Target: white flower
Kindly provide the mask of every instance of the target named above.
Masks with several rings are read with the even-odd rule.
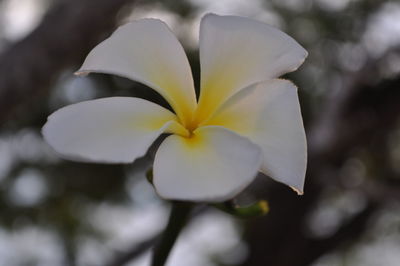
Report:
[[[144,155],[151,144],[163,133],[172,134],[163,141],[156,154],[153,169],[153,180],[155,188],[159,195],[168,199],[215,202],[230,199],[252,182],[258,171],[262,172],[302,193],[306,166],[306,141],[296,87],[287,80],[277,79],[280,75],[298,69],[308,53],[294,40],[284,33],[263,23],[242,17],[208,14],[201,20],[200,35],[201,92],[197,103],[190,66],[182,46],[164,23],[155,19],[142,19],[122,26],[90,52],[78,74],[94,72],[113,74],[141,82],[154,89],[166,99],[173,109],[174,113],[154,103],[142,99],[129,97],[112,97],[83,102],[65,107],[52,114],[43,128],[44,139],[61,155],[73,160],[112,163],[130,163]]]

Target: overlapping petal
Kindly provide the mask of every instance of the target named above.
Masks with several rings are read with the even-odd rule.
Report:
[[[226,100],[240,90],[254,83],[277,77],[283,74],[297,69],[302,63],[308,54],[296,41],[286,34],[266,24],[248,18],[233,16],[221,16],[209,14],[202,19],[200,30],[200,52],[201,74],[201,89],[198,113],[198,120],[202,121],[206,119]]]
[[[89,161],[111,163],[129,163],[144,155],[149,147],[158,136],[164,132],[171,131],[185,134],[185,130],[176,122],[177,119],[175,115],[166,109],[160,106],[142,99],[129,97],[112,97],[83,102],[67,106],[58,110],[51,115],[42,130],[45,140],[61,155],[74,160],[81,161]]]
[[[153,19],[142,19],[124,25],[120,27],[107,39],[98,45],[90,52],[78,73],[79,74],[86,74],[90,72],[96,72],[114,74],[136,80],[153,88],[165,98],[173,108],[183,123],[187,123],[196,107],[196,99],[190,66],[184,51],[181,45],[165,23],[159,20]]]
[[[275,79],[251,86],[243,90],[231,98],[220,108],[212,119],[207,123],[210,125],[219,125],[230,129],[242,135],[247,137],[262,148],[264,158],[261,170],[265,173],[273,178],[290,186],[296,190],[300,195],[303,191],[304,178],[306,167],[306,140],[297,93],[297,88],[289,81],[279,79]]]
[[[210,126],[212,127],[203,127],[196,130],[191,138],[185,138],[175,135],[169,136],[161,145],[156,154],[154,165],[154,177],[153,181],[157,191],[162,197],[170,199],[201,201],[223,201],[233,197],[247,186],[255,177],[259,169],[262,159],[262,154],[260,148],[245,138],[238,135],[224,128]]]

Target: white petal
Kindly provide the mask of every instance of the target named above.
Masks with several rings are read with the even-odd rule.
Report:
[[[114,74],[136,80],[153,88],[165,98],[182,119],[190,119],[182,116],[190,116],[196,106],[196,99],[190,66],[184,51],[181,45],[165,23],[159,20],[153,19],[142,19],[124,25],[120,27],[107,39],[98,45],[90,52],[81,68],[77,73],[82,75],[92,72],[96,72]]]
[[[197,201],[209,201],[216,202],[230,199],[244,189],[255,177],[259,169],[262,159],[261,151],[258,146],[246,139],[226,129],[219,127],[204,127],[196,130],[191,138],[186,138],[175,135],[169,136],[161,145],[156,154],[154,165],[154,184],[156,189],[160,196],[170,199]]]
[[[205,113],[210,113],[231,96],[240,90],[254,83],[277,77],[285,73],[296,70],[303,62],[307,54],[306,50],[301,47],[295,40],[283,32],[266,24],[248,18],[233,16],[221,16],[210,14],[204,17],[201,23],[200,34],[201,91],[199,104],[204,117],[208,117]]]
[[[257,84],[243,90],[228,100],[208,123],[210,125],[218,125],[226,127],[242,135],[247,137],[262,148],[264,156],[264,161],[262,167],[262,171],[273,178],[290,186],[300,194],[303,192],[303,187],[306,168],[307,151],[306,150],[306,140],[297,93],[297,89],[291,82],[279,79],[275,79]]]
[[[72,160],[101,162],[110,163],[126,163],[133,162],[135,159],[144,155],[149,147],[157,137],[172,126],[176,125],[176,116],[169,111],[155,104],[142,99],[127,97],[112,97],[83,102],[67,106],[58,110],[51,115],[42,130],[45,140],[61,155]]]

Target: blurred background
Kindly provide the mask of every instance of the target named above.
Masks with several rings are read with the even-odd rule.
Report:
[[[72,73],[79,68],[86,54],[99,42],[109,36],[117,26],[127,21],[144,17],[160,18],[168,24],[184,45],[192,65],[195,81],[199,85],[198,32],[200,18],[207,12],[247,16],[274,25],[291,35],[309,51],[309,57],[298,71],[286,76],[298,85],[303,114],[308,138],[309,162],[304,196],[298,196],[288,188],[261,175],[239,198],[244,203],[266,198],[272,207],[267,217],[240,220],[210,207],[202,206],[181,236],[169,260],[169,266],[400,266],[400,1],[383,0],[220,0],[189,0],[183,1],[163,0],[0,0],[0,266],[11,266],[87,266],[148,266],[150,250],[166,223],[170,205],[157,197],[144,176],[151,164],[152,153],[130,165],[109,165],[74,163],[60,159],[42,140],[40,130],[49,114],[60,107],[85,100],[110,96],[136,96],[163,103],[156,93],[142,85],[129,80],[107,75],[94,74],[86,78],[75,78]]]

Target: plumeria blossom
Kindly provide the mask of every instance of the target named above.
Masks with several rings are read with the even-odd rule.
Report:
[[[296,86],[289,81],[277,78],[282,74],[296,70],[303,62],[308,54],[296,41],[284,33],[266,24],[243,17],[208,14],[202,19],[200,29],[200,54],[201,80],[199,100],[197,102],[190,66],[182,46],[163,21],[152,19],[142,19],[121,26],[107,39],[95,47],[89,54],[77,74],[85,75],[91,72],[114,74],[140,82],[152,88],[165,98],[172,108],[173,112],[147,100],[130,97],[114,97],[92,100],[67,106],[53,113],[43,128],[44,138],[60,155],[73,160],[112,163],[129,163],[144,155],[151,144],[163,133],[170,134],[161,144],[156,153],[153,168],[153,182],[158,195],[168,199],[217,202],[232,198],[252,182],[259,171],[302,193],[306,166],[306,139],[298,99]]]

